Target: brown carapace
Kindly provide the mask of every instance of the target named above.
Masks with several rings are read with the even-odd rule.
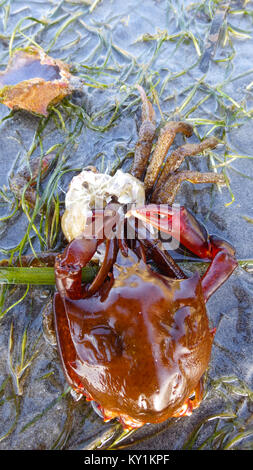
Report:
[[[143,89],[139,87],[143,105],[142,120],[132,171],[133,175],[143,180],[148,204],[121,214],[117,222],[123,224],[122,237],[109,237],[100,231],[100,237],[86,237],[85,233],[68,244],[63,253],[56,258],[55,271],[57,290],[54,300],[55,325],[59,350],[66,378],[73,389],[86,396],[87,400],[94,400],[106,420],[118,418],[125,428],[139,427],[146,423],[162,422],[170,417],[189,415],[201,402],[203,392],[202,378],[210,359],[214,330],[210,330],[205,304],[209,297],[231,274],[237,265],[234,249],[224,240],[208,235],[204,227],[183,207],[174,209],[170,207],[182,181],[224,183],[223,177],[214,173],[180,172],[178,168],[185,157],[215,146],[217,142],[213,137],[198,144],[187,144],[176,150],[163,162],[178,131],[189,137],[193,131],[188,124],[177,122],[169,123],[161,132],[151,159],[148,166],[155,130],[155,113]],[[153,239],[149,230],[142,234],[147,223],[163,232],[171,233],[174,214],[180,219],[179,242],[198,257],[210,260],[210,266],[201,278],[197,273],[188,278],[157,239]],[[86,285],[82,281],[82,270],[103,245],[105,249],[104,258],[95,279]],[[126,227],[128,223],[136,236],[128,239]],[[113,213],[114,206],[109,204],[105,207],[106,214]],[[95,211],[89,223],[94,224],[97,217]],[[111,226],[114,230],[115,219],[112,215]],[[158,266],[159,272],[153,268],[153,262]]]

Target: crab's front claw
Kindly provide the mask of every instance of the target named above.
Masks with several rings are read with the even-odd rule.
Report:
[[[223,284],[232,273],[238,264],[235,257],[235,250],[228,242],[215,236],[209,236],[204,226],[200,224],[192,214],[183,207],[171,207],[165,204],[159,205],[151,204],[138,208],[132,209],[125,215],[128,217],[133,216],[151,225],[160,231],[170,234],[189,250],[200,258],[211,260],[211,264],[202,278],[202,285],[206,302],[212,294]]]
[[[209,239],[211,256],[209,257],[212,261],[209,267],[206,272],[202,278],[202,286],[206,300],[215,292],[218,287],[226,281],[238,265],[237,261],[235,257],[235,251],[233,247],[226,241],[215,236],[210,236]]]
[[[210,258],[208,238],[207,232],[204,226],[199,224],[193,215],[188,212],[185,208],[174,205],[172,207],[166,204],[151,204],[135,208],[127,212],[126,217],[132,216],[143,221],[144,223],[152,226],[160,232],[169,234],[175,238],[191,251],[201,258]]]
[[[83,296],[82,285],[82,269],[91,259],[94,255],[97,249],[98,241],[94,238],[92,239],[80,238],[75,239],[67,246],[62,255],[57,256],[55,263],[55,274],[57,290],[62,297],[67,297],[70,299],[78,299]]]

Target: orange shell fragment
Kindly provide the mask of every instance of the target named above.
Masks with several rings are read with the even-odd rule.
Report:
[[[74,88],[71,82],[72,75],[69,71],[69,65],[59,60],[49,56],[41,49],[32,47],[21,50],[17,50],[11,58],[5,71],[0,72],[0,102],[14,110],[23,109],[36,114],[48,116],[48,107],[57,103],[72,92]]]

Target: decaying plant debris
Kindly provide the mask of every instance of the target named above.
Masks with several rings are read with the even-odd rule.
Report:
[[[23,109],[36,114],[48,116],[48,106],[56,104],[66,96],[72,93],[74,88],[71,84],[71,75],[69,65],[58,59],[54,59],[46,54],[43,49],[30,46],[26,48],[17,50],[11,57],[7,67],[5,71],[0,73],[0,101],[13,110]]]

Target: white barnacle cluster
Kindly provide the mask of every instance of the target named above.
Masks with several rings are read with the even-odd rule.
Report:
[[[90,214],[92,209],[101,209],[111,202],[113,197],[120,204],[132,204],[141,205],[145,204],[145,193],[143,183],[131,175],[118,169],[114,176],[106,174],[84,170],[71,180],[65,200],[65,211],[62,217],[62,229],[65,236],[69,242],[74,239],[81,236],[84,231],[88,215]]]

